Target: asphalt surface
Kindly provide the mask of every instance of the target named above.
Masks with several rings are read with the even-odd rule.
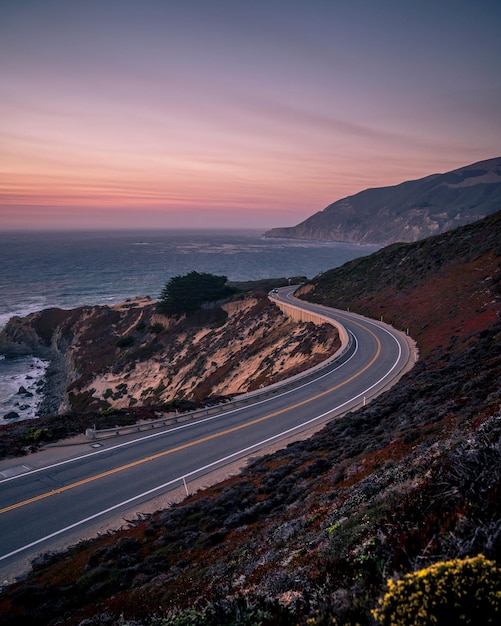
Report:
[[[61,549],[80,540],[117,527],[141,513],[147,513],[179,500],[200,487],[212,484],[243,466],[248,458],[283,446],[290,441],[304,437],[334,418],[361,406],[396,382],[415,360],[411,342],[405,335],[383,324],[352,314],[295,300],[295,304],[333,317],[345,327],[352,338],[351,347],[341,360],[322,372],[312,381],[298,380],[294,387],[242,407],[233,407],[221,413],[170,427],[94,442],[82,437],[34,455],[0,463],[0,584],[10,582],[28,569],[31,561],[42,553]],[[274,297],[291,299],[290,289],[283,289]]]

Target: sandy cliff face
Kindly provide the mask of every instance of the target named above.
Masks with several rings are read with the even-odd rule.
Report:
[[[247,298],[202,311],[195,318],[175,320],[156,313],[155,304],[149,300],[136,300],[113,306],[83,307],[69,311],[51,309],[11,320],[0,336],[0,347],[13,354],[28,353],[51,355],[52,364],[48,374],[47,395],[42,412],[56,412],[96,410],[166,402],[175,398],[199,399],[214,395],[230,395],[252,390],[294,374],[323,360],[335,350],[338,342],[336,331],[330,325],[297,324],[287,319],[265,296]]]

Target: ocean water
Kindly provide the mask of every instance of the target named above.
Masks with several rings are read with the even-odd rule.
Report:
[[[0,329],[14,315],[20,316],[49,307],[69,309],[82,305],[111,304],[135,297],[149,295],[155,300],[169,278],[194,270],[227,276],[231,282],[273,277],[304,276],[311,278],[322,272],[377,250],[378,246],[364,246],[353,244],[264,238],[261,231],[184,231],[49,232],[0,232]],[[32,357],[7,359],[0,356],[0,423],[4,422],[4,415],[14,412],[22,419],[36,417],[40,398],[39,393],[47,363]]]

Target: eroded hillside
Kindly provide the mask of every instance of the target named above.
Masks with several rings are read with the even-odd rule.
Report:
[[[189,318],[177,319],[158,314],[154,303],[149,300],[136,300],[113,306],[83,307],[69,311],[50,309],[10,321],[0,339],[4,351],[29,350],[54,358],[48,379],[52,385],[49,390],[50,405],[45,407],[45,412],[91,411],[151,404],[159,405],[174,399],[200,400],[215,395],[232,395],[252,390],[290,376],[327,358],[338,346],[337,333],[331,325],[296,324],[285,317],[265,295],[243,298],[201,311]]]
[[[375,625],[371,611],[385,590],[386,580],[440,561],[482,554],[501,563],[501,524],[499,506],[501,491],[501,249],[501,213],[477,223],[445,235],[407,246],[389,248],[325,274],[314,283],[305,297],[383,317],[417,334],[423,357],[398,385],[363,408],[333,422],[312,437],[252,463],[241,475],[197,494],[118,533],[87,542],[64,554],[39,559],[32,575],[0,594],[0,624],[148,625],[225,624]]]

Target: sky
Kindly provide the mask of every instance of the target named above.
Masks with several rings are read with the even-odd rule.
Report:
[[[501,4],[500,0],[83,0],[2,0],[0,27],[0,230],[27,229],[190,228],[266,228],[295,225],[334,201],[367,188],[397,184],[501,155]]]

